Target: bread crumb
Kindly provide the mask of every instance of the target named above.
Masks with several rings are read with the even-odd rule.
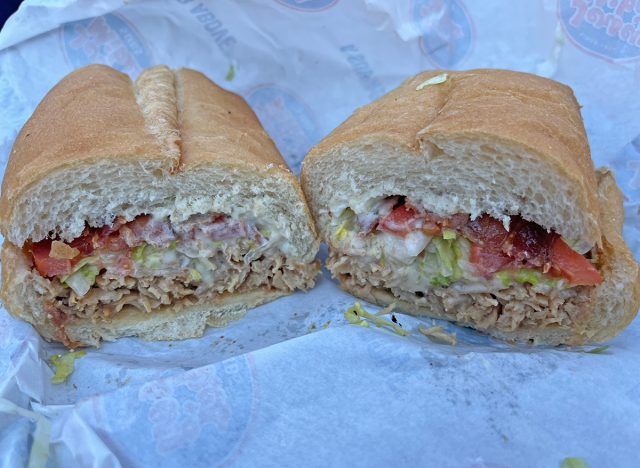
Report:
[[[395,308],[396,307],[396,303],[394,302],[379,310],[376,314],[377,315],[385,315],[392,312]]]
[[[445,332],[441,326],[433,326],[428,328],[421,325],[419,325],[418,329],[420,333],[421,333],[433,341],[439,343],[448,344],[454,346],[457,344],[457,339],[455,334]]]

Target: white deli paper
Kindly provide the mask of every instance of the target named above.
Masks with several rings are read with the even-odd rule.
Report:
[[[202,339],[150,343],[131,338],[105,344],[78,359],[67,383],[53,386],[47,357],[64,349],[43,341],[32,328],[0,310],[0,466],[98,466],[463,466],[474,467],[559,466],[566,457],[579,457],[592,466],[637,466],[640,456],[640,321],[636,320],[599,355],[575,349],[513,347],[464,328],[442,324],[459,337],[456,347],[434,343],[417,332],[417,324],[432,323],[398,314],[400,323],[414,333],[406,338],[381,329],[347,325],[342,313],[355,299],[339,290],[325,271],[316,288],[258,308],[224,329],[209,329]],[[548,76],[572,86],[581,105],[596,165],[611,165],[625,194],[627,242],[640,255],[640,0],[478,1],[464,0],[192,0],[150,1],[26,0],[0,33],[0,160],[4,168],[17,132],[49,89],[72,69],[93,62],[106,63],[135,77],[143,68],[157,63],[195,68],[247,99],[295,172],[307,150],[356,109],[393,88],[408,76],[425,69],[508,68]]]

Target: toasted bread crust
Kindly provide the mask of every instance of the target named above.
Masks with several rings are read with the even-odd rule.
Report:
[[[128,76],[104,65],[92,64],[76,70],[65,77],[44,97],[17,137],[4,176],[0,201],[0,227],[2,234],[20,246],[26,240],[12,235],[12,227],[21,221],[13,210],[20,202],[28,188],[55,173],[111,160],[116,164],[141,163],[157,169],[166,174],[188,173],[206,166],[219,166],[232,171],[262,172],[279,177],[304,200],[302,190],[271,139],[263,129],[256,115],[243,98],[218,86],[200,72],[184,68],[173,71],[162,65],[145,70],[134,84]],[[311,214],[302,202],[308,218]]]
[[[421,147],[451,142],[465,144],[470,141],[484,141],[513,148],[514,152],[526,152],[532,154],[548,168],[562,176],[575,195],[576,209],[585,214],[588,221],[582,226],[585,244],[595,245],[600,238],[598,205],[594,169],[578,103],[569,87],[555,81],[526,73],[492,69],[478,69],[465,71],[426,71],[408,79],[395,89],[373,102],[359,109],[310,151],[303,163],[302,184],[310,199],[306,186],[315,183],[309,179],[307,168],[316,165],[317,159],[328,157],[338,148],[348,148],[360,143],[403,148],[416,153],[416,168],[424,163],[419,158]],[[446,81],[417,90],[419,85],[429,79],[446,72],[448,76]]]

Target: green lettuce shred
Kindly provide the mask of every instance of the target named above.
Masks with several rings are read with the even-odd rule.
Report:
[[[234,79],[235,75],[235,68],[234,64],[230,64],[227,72],[225,78],[226,81],[231,81]]]
[[[510,273],[506,271],[501,271],[497,273],[496,274],[496,275],[501,282],[503,286],[508,287],[512,282],[512,277]]]
[[[588,464],[587,463],[584,459],[576,457],[568,457],[564,459],[563,460],[561,464],[561,468],[588,468]]]
[[[142,244],[134,248],[131,253],[131,257],[134,261],[138,262],[142,262],[144,258],[144,252],[147,245],[146,243],[142,243]]]
[[[345,239],[352,228],[356,218],[355,212],[353,212],[350,208],[346,208],[341,214],[339,218],[340,223],[334,234],[335,240],[341,241]]]
[[[86,351],[80,350],[82,351],[69,352],[62,354],[57,354],[50,356],[49,361],[55,368],[55,373],[51,380],[52,384],[60,384],[66,381],[73,371],[75,359],[79,358],[85,355]]]
[[[73,273],[62,278],[61,279],[61,283],[69,287],[74,290],[74,292],[80,296],[84,296],[95,283],[96,276],[99,274],[99,269],[94,265],[90,264],[86,264]]]
[[[191,278],[193,281],[201,281],[202,279],[202,275],[198,270],[194,268],[190,268],[190,272]]]
[[[344,316],[350,323],[365,327],[369,327],[369,321],[379,327],[385,327],[390,329],[401,336],[407,336],[411,334],[411,332],[390,321],[384,319],[376,315],[370,313],[365,310],[359,302],[356,302],[344,312]]]
[[[444,229],[442,232],[442,236],[444,240],[449,240],[456,239],[457,235],[455,230],[448,229]]]
[[[441,74],[433,77],[423,82],[416,87],[416,91],[419,91],[429,86],[439,84],[444,82],[448,79],[448,75],[447,73],[443,73]]]
[[[529,283],[533,285],[537,284],[541,281],[542,277],[541,273],[535,270],[529,269],[519,269],[516,273],[514,278],[516,282],[521,283]]]

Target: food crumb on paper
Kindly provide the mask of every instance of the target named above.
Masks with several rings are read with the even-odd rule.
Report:
[[[395,311],[396,303],[394,302],[379,310],[376,314],[377,315],[385,315],[392,312],[394,309]]]
[[[587,463],[584,459],[576,457],[568,457],[564,459],[563,460],[560,466],[562,468],[588,468],[588,464]]]
[[[406,330],[400,325],[384,319],[375,314],[372,314],[366,311],[358,301],[344,312],[344,317],[351,323],[365,327],[369,327],[369,321],[379,327],[385,327],[402,336],[407,336],[411,334],[410,330]]]
[[[52,384],[59,384],[64,383],[73,372],[75,359],[79,358],[85,355],[87,351],[71,351],[64,354],[56,354],[49,357],[49,362],[55,367],[55,372],[51,380]]]
[[[234,79],[235,75],[235,66],[232,64],[230,64],[227,72],[225,78],[226,81],[231,81]]]
[[[449,333],[445,332],[441,326],[433,326],[428,328],[421,325],[419,325],[418,329],[420,333],[424,335],[428,338],[435,342],[439,343],[448,344],[454,346],[457,344],[457,339],[455,333]]]
[[[438,75],[426,80],[420,84],[416,87],[416,91],[419,91],[429,86],[438,84],[442,83],[446,81],[448,77],[448,76],[447,72],[442,74]]]

